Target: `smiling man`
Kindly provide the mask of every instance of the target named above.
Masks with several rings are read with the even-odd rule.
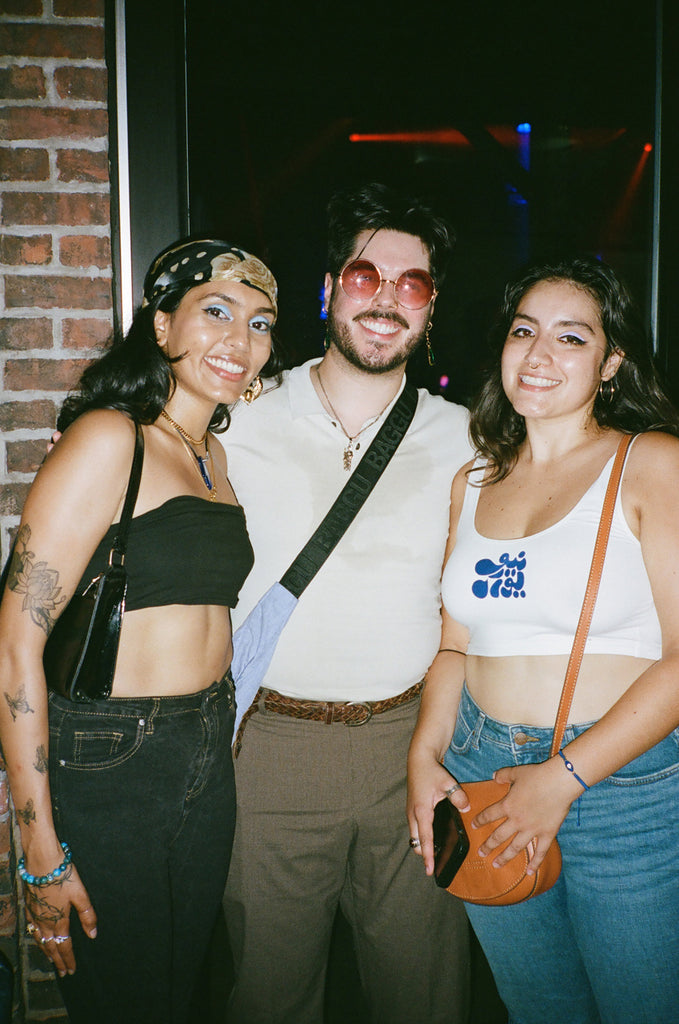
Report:
[[[338,905],[352,927],[361,980],[375,1022],[382,1024],[463,1024],[468,1017],[468,924],[461,904],[437,888],[410,851],[405,815],[406,753],[417,714],[422,679],[437,650],[440,632],[440,583],[453,474],[470,458],[466,411],[422,390],[409,429],[363,508],[304,594],[283,632],[261,690],[239,738],[236,766],[238,801],[237,831],[224,908],[235,959],[236,983],[229,1006],[229,1024],[321,1024],[329,942]],[[237,409],[224,440],[232,483],[245,508],[256,560],[233,621],[236,626],[304,546],[372,441],[404,387],[407,358],[427,337],[452,242],[446,224],[420,203],[378,184],[334,196],[329,206],[326,354],[288,372],[281,387],[267,389],[254,405]]]

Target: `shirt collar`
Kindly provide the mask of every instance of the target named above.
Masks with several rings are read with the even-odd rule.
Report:
[[[303,416],[319,416],[327,417],[328,414],[323,406],[310,377],[311,368],[321,362],[322,356],[310,360],[305,363],[290,370],[288,381],[290,408],[293,419]],[[400,395],[405,385],[406,380],[405,373],[398,390],[389,406],[384,411],[384,415],[389,412]]]

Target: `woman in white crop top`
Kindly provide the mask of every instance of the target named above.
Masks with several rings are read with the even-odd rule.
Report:
[[[609,267],[588,258],[533,269],[507,288],[496,330],[502,354],[472,409],[471,430],[479,458],[459,472],[452,486],[450,534],[442,583],[444,608],[441,648],[429,672],[409,756],[408,816],[413,846],[433,873],[432,817],[435,804],[446,796],[464,813],[468,806],[463,783],[492,777],[512,785],[506,797],[477,816],[477,824],[498,823],[480,851],[492,859],[496,846],[514,837],[496,863],[503,864],[536,838],[535,868],[557,832],[564,862],[559,881],[548,892],[515,907],[467,907],[513,1024],[655,1024],[675,1018],[679,954],[679,866],[675,852],[679,816],[679,417],[658,383],[639,318],[627,292]],[[578,620],[612,458],[623,433],[639,434],[627,457],[596,608],[560,756],[549,757],[549,746],[569,653]]]

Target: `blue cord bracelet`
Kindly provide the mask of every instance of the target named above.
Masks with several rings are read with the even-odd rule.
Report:
[[[56,868],[47,874],[42,876],[36,876],[29,873],[25,867],[25,857],[21,857],[17,866],[18,873],[22,881],[27,884],[35,886],[44,886],[58,880],[66,871],[72,860],[72,853],[69,846],[65,841],[60,844],[65,855],[63,862]]]
[[[585,791],[589,790],[590,788],[584,781],[575,771],[574,767],[571,761],[567,759],[562,750],[558,750],[558,754],[562,759],[566,768],[583,787]]]

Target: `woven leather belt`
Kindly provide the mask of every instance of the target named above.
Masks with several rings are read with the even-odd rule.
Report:
[[[348,726],[359,726],[365,724],[375,715],[380,714],[415,700],[421,692],[424,684],[420,682],[403,692],[385,700],[357,702],[328,702],[296,699],[262,687],[242,720],[234,742],[234,757],[238,757],[241,747],[244,729],[248,719],[262,707],[266,710],[289,717],[320,722],[327,724],[342,723]]]
[[[328,702],[298,699],[285,696],[275,691],[262,689],[263,706],[266,710],[290,717],[307,720],[324,722],[326,724],[342,723],[348,726],[360,726],[369,721],[374,715],[382,713],[410,702],[418,697],[424,685],[420,682],[402,693],[386,699],[377,701]]]

